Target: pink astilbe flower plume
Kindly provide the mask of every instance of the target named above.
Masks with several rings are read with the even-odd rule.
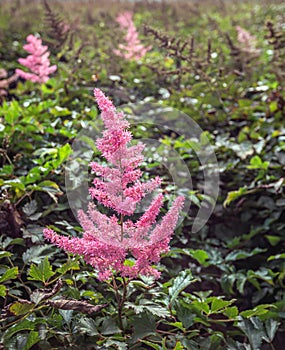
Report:
[[[260,52],[260,50],[256,48],[256,37],[252,35],[246,30],[243,28],[239,26],[236,26],[237,34],[237,39],[241,46],[242,51],[246,52],[245,53],[258,55]]]
[[[117,214],[110,216],[100,213],[94,204],[90,202],[87,213],[79,210],[78,217],[84,233],[82,238],[72,238],[60,235],[49,229],[44,229],[44,235],[49,241],[68,252],[82,255],[85,261],[90,264],[97,270],[99,280],[106,280],[116,273],[132,278],[142,275],[151,275],[157,278],[160,273],[151,265],[159,262],[161,254],[169,251],[169,242],[173,233],[184,202],[184,197],[180,196],[175,200],[171,208],[158,224],[156,222],[163,204],[163,194],[156,195],[145,212],[136,222],[127,217],[133,214],[137,205],[147,193],[151,192],[160,185],[161,179],[157,177],[146,182],[141,181],[142,171],[138,168],[143,160],[142,152],[144,145],[140,143],[134,146],[129,145],[132,138],[129,128],[129,124],[126,120],[123,113],[117,111],[113,104],[103,93],[100,89],[94,89],[94,94],[100,110],[105,127],[102,138],[97,139],[96,145],[109,164],[103,165],[96,162],[90,162],[91,169],[96,175],[90,193],[93,199],[111,209]],[[131,259],[132,263],[126,264],[126,259]]]
[[[129,60],[138,60],[145,56],[145,54],[153,47],[149,46],[145,47],[140,41],[138,32],[133,21],[133,13],[129,11],[124,12],[119,14],[116,19],[117,23],[119,23],[121,30],[126,31],[125,40],[125,44],[119,44],[119,49],[114,50],[115,54]]]
[[[50,62],[49,57],[50,53],[47,46],[42,45],[42,40],[33,35],[29,35],[26,39],[28,43],[22,47],[31,54],[25,58],[19,58],[18,61],[20,64],[28,68],[32,72],[26,72],[20,69],[16,69],[16,74],[26,80],[29,80],[33,82],[44,83],[49,79],[49,75],[56,71],[57,67],[56,65],[50,66]]]

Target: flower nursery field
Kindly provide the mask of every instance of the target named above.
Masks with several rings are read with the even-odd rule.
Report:
[[[246,0],[242,1],[211,0],[191,1],[71,1],[1,0],[0,5],[0,324],[0,350],[96,349],[133,350],[147,349],[166,350],[285,350],[285,88],[285,1]]]

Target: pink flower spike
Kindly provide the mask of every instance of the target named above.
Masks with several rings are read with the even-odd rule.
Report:
[[[105,95],[100,89],[96,88],[94,90],[94,96],[98,105],[99,109],[103,112],[107,112],[114,111],[115,109],[115,107],[109,98],[105,96]]]
[[[48,56],[49,58],[50,53],[47,46],[42,46],[42,40],[38,38],[33,35],[29,35],[26,39],[28,43],[22,47],[31,54],[25,58],[19,58],[18,61],[19,63],[30,70],[30,72],[26,72],[20,69],[16,69],[16,74],[26,80],[29,80],[33,82],[44,83],[49,79],[49,75],[55,72],[57,68],[57,65],[50,66],[50,62]]]
[[[241,46],[242,51],[246,52],[245,53],[258,55],[260,53],[260,49],[257,49],[256,46],[256,37],[252,35],[246,30],[243,28],[239,26],[236,26],[237,34],[237,39]]]
[[[119,23],[121,29],[127,31],[125,38],[125,44],[118,44],[119,49],[112,50],[118,56],[120,56],[128,60],[138,60],[145,56],[146,53],[152,48],[151,46],[145,47],[140,43],[139,34],[137,30],[133,21],[133,13],[129,11],[126,11],[119,14],[116,19],[117,23]]]
[[[171,208],[161,220],[157,223],[161,207],[163,206],[163,197],[161,193],[155,196],[148,208],[142,216],[134,221],[130,218],[134,213],[137,206],[147,194],[151,193],[161,185],[161,179],[156,177],[146,181],[142,181],[142,171],[138,168],[143,160],[142,152],[144,148],[144,144],[131,145],[132,135],[129,130],[129,125],[123,113],[117,111],[113,104],[100,89],[94,89],[94,95],[98,104],[105,127],[103,134],[96,142],[98,148],[107,161],[107,165],[91,161],[90,166],[95,176],[93,184],[89,189],[91,198],[114,212],[109,216],[100,212],[96,206],[91,202],[87,212],[79,211],[78,218],[83,230],[82,238],[62,236],[49,229],[44,229],[44,237],[49,241],[67,252],[81,255],[87,263],[94,267],[100,281],[107,280],[115,274],[132,278],[136,278],[140,275],[150,275],[157,278],[161,275],[152,265],[159,262],[161,254],[169,250],[169,243],[174,231],[184,200],[181,196],[176,199]],[[133,265],[126,264],[127,257],[133,259]]]

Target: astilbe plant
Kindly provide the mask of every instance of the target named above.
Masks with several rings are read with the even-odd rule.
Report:
[[[138,35],[138,32],[133,21],[133,13],[130,11],[126,11],[121,13],[117,16],[116,20],[119,24],[121,29],[127,31],[125,36],[125,40],[126,44],[119,44],[119,49],[114,50],[115,54],[129,60],[138,60],[145,56],[145,54],[152,48],[149,46],[145,47],[141,42]]]
[[[99,281],[107,280],[115,274],[119,274],[123,277],[135,278],[140,275],[151,275],[158,279],[160,272],[151,265],[160,262],[160,254],[169,251],[169,243],[178,219],[179,212],[182,208],[184,200],[182,196],[177,197],[172,206],[159,223],[155,224],[163,203],[163,195],[160,193],[154,197],[149,207],[137,221],[133,221],[129,218],[134,214],[137,204],[141,202],[144,196],[157,188],[161,184],[161,179],[157,177],[146,182],[141,181],[142,171],[138,168],[143,160],[142,152],[144,147],[142,143],[131,145],[132,136],[129,130],[129,124],[122,112],[118,112],[112,103],[103,93],[100,89],[95,88],[94,93],[105,127],[102,138],[97,139],[96,145],[109,165],[103,165],[92,161],[90,165],[96,176],[90,189],[91,197],[104,206],[111,209],[115,214],[111,216],[101,213],[93,203],[89,204],[88,212],[79,211],[78,216],[81,225],[84,231],[83,238],[62,236],[49,229],[44,230],[45,238],[67,252],[81,255],[87,263],[93,266],[97,270]]]
[[[58,66],[54,65],[50,65],[49,57],[50,53],[47,46],[42,45],[42,40],[33,35],[29,35],[26,39],[27,43],[23,47],[30,55],[25,58],[19,58],[18,61],[19,63],[30,70],[30,72],[26,72],[20,69],[16,69],[16,73],[25,80],[29,80],[33,82],[41,83],[45,83],[49,79],[49,75],[55,72]]]

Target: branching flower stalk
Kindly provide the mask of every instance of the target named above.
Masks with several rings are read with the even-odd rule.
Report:
[[[177,222],[179,213],[183,205],[184,199],[181,195],[175,200],[171,208],[160,222],[156,223],[161,208],[163,204],[163,195],[160,193],[155,196],[146,212],[136,221],[132,221],[130,217],[134,214],[137,205],[148,194],[158,188],[161,183],[161,179],[157,177],[146,182],[141,181],[142,171],[138,168],[143,160],[142,150],[145,146],[141,143],[130,145],[132,136],[129,130],[129,124],[122,112],[117,112],[115,106],[104,94],[101,90],[96,88],[94,94],[100,110],[105,127],[102,137],[97,140],[96,145],[109,165],[90,162],[91,168],[96,175],[92,186],[89,190],[91,197],[99,203],[112,210],[115,214],[109,216],[100,212],[93,203],[89,204],[88,212],[79,211],[78,217],[84,232],[82,238],[62,236],[49,229],[44,229],[44,237],[67,252],[81,255],[87,263],[93,266],[97,272],[99,281],[107,281],[113,276],[120,275],[124,278],[135,278],[141,275],[150,275],[157,279],[161,274],[153,265],[159,262],[161,253],[169,251],[169,243]]]

